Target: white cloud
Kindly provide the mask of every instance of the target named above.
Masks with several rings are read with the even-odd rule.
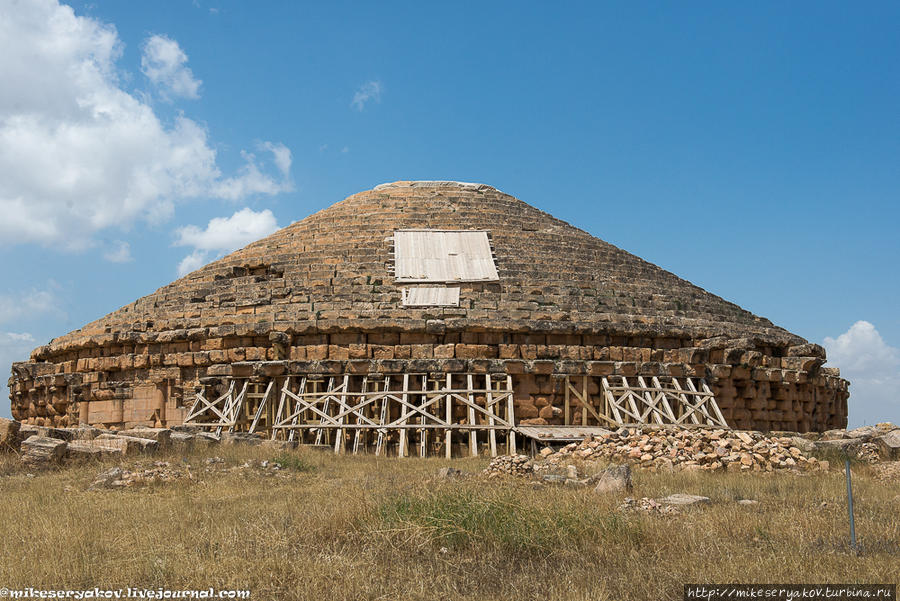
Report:
[[[884,421],[900,422],[900,350],[887,344],[872,323],[865,321],[857,321],[847,331],[836,338],[826,337],[824,343],[828,356],[828,363],[841,368],[841,374],[851,382],[849,408],[851,425],[872,424]]]
[[[236,212],[230,217],[218,217],[211,220],[204,230],[192,224],[175,230],[178,237],[174,246],[191,246],[195,249],[179,263],[178,272],[179,278],[206,263],[210,254],[223,254],[235,250],[275,232],[279,229],[276,219],[269,209],[256,212],[247,207]]]
[[[106,251],[103,256],[108,261],[115,263],[125,263],[133,261],[130,250],[130,244],[127,242],[118,240],[113,243],[113,247]]]
[[[381,82],[377,80],[373,80],[365,83],[356,91],[351,102],[351,106],[361,112],[365,107],[366,103],[370,101],[380,102],[383,86]]]
[[[254,154],[245,151],[241,152],[246,164],[239,170],[239,174],[234,177],[222,179],[213,186],[212,192],[216,197],[235,201],[254,194],[265,194],[272,195],[293,190],[293,186],[290,176],[290,168],[292,161],[292,156],[290,150],[282,144],[274,144],[267,141],[259,145],[260,149],[271,152],[273,156],[273,161],[281,174],[281,181],[276,181],[261,171]]]
[[[245,154],[245,166],[234,176],[224,176],[217,165],[217,156],[204,127],[181,114],[169,125],[163,123],[142,96],[127,92],[121,85],[116,63],[124,51],[115,28],[92,18],[76,16],[72,8],[52,0],[33,0],[5,8],[0,24],[0,152],[0,244],[35,243],[71,250],[92,246],[94,233],[109,228],[126,229],[139,218],[156,223],[170,218],[178,201],[209,197],[236,200],[252,194],[276,194],[292,188],[289,176],[290,151],[281,144],[261,143],[261,148],[272,154],[274,176],[269,175],[252,154]],[[189,94],[195,81],[181,61],[176,42],[161,37],[164,43],[146,45],[155,49],[151,66],[174,93]]]
[[[141,61],[141,69],[150,81],[158,87],[165,98],[173,96],[195,99],[199,98],[199,89],[202,82],[194,78],[192,71],[186,65],[188,57],[175,40],[163,35],[154,35],[147,38],[143,46]]]
[[[0,294],[0,324],[47,314],[63,315],[63,312],[60,307],[60,302],[52,290],[47,289],[43,290],[33,289],[17,293]]]
[[[207,263],[207,259],[208,253],[200,250],[196,250],[184,257],[179,263],[177,269],[178,277],[182,277],[187,274],[198,269]]]

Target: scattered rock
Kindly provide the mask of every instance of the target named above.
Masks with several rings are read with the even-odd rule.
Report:
[[[527,455],[504,455],[493,458],[483,472],[486,476],[493,477],[503,475],[522,476],[531,475],[534,470],[534,464]]]
[[[611,466],[590,479],[596,482],[594,492],[598,494],[604,494],[620,492],[631,492],[632,488],[632,474],[631,467],[628,464]]]
[[[639,499],[635,499],[630,497],[626,497],[621,505],[616,509],[623,512],[629,512],[652,513],[664,515],[673,515],[678,513],[678,509],[674,506],[668,505],[664,505],[652,499],[645,497]]]
[[[461,470],[450,467],[443,467],[438,470],[437,475],[438,478],[444,480],[449,480],[456,479],[462,477],[463,473]]]
[[[890,482],[900,482],[900,461],[894,461],[890,462],[885,462],[875,466],[875,476],[878,480]]]
[[[710,500],[708,497],[681,493],[676,493],[657,500],[657,502],[663,504],[681,506],[688,506],[702,504],[709,504]]]
[[[136,485],[144,485],[156,482],[170,482],[185,476],[190,477],[190,472],[172,469],[168,462],[155,462],[149,468],[130,470],[119,467],[115,467],[100,473],[88,488],[89,492],[109,488],[130,487]]]
[[[119,480],[123,473],[123,469],[120,467],[113,467],[97,475],[92,483],[88,488],[88,490],[96,490],[107,487],[113,482]]]
[[[751,499],[741,499],[737,501],[737,504],[745,506],[749,506],[758,505],[759,501]]]
[[[276,440],[264,440],[259,444],[263,447],[278,450],[292,450],[298,447],[298,441]]]
[[[759,432],[738,432],[721,429],[664,430],[651,428],[642,430],[623,428],[580,443],[571,443],[552,453],[542,454],[534,469],[540,471],[553,472],[573,459],[589,461],[600,460],[631,463],[636,467],[653,471],[771,471],[789,469],[816,469],[819,463],[809,454],[814,443],[799,437],[765,435]]]
[[[861,461],[872,464],[879,462],[881,458],[878,445],[872,442],[864,442],[856,452],[856,458]]]

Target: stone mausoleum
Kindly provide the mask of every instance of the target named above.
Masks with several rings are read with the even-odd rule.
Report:
[[[825,366],[825,350],[664,270],[487,185],[437,181],[400,181],[363,191],[253,243],[32,352],[30,360],[13,365],[9,383],[13,418],[47,427],[86,424],[110,428],[188,424],[210,429],[260,432],[267,436],[387,453],[472,453],[533,438],[568,439],[595,428],[647,424],[669,427],[725,426],[746,429],[806,431],[845,427],[849,383]]]

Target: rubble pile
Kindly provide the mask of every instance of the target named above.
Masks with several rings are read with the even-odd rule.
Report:
[[[231,472],[241,472],[249,470],[268,476],[285,475],[286,470],[276,461],[265,460],[252,462],[248,461],[240,465],[228,466],[225,460],[219,457],[209,457],[196,467],[185,461],[176,464],[166,461],[157,461],[150,463],[139,463],[129,468],[116,466],[99,473],[87,489],[94,491],[104,489],[122,488],[172,482],[182,479],[197,481],[198,477],[219,475]]]
[[[483,474],[489,477],[506,476],[529,476],[533,474],[534,470],[534,463],[528,455],[504,455],[493,458],[483,472]]]
[[[547,448],[540,453],[549,466],[577,459],[582,461],[602,459],[617,462],[628,462],[638,467],[655,471],[706,470],[745,471],[770,471],[782,469],[811,469],[820,467],[820,462],[809,453],[814,449],[808,440],[795,436],[767,436],[758,432],[738,432],[721,429],[657,430],[645,432],[623,428],[596,438],[590,438],[578,443],[571,443],[558,451]]]
[[[647,497],[643,497],[639,499],[626,497],[623,502],[616,510],[627,513],[647,513],[665,515],[671,515],[679,513],[678,509],[673,505],[664,504]]]

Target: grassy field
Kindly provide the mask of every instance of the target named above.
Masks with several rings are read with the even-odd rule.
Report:
[[[676,491],[709,496],[713,503],[672,516],[617,512],[624,495],[597,496],[588,489],[535,485],[528,480],[471,478],[438,481],[436,471],[446,464],[474,473],[484,467],[486,460],[459,460],[340,457],[314,451],[284,452],[248,447],[217,447],[183,456],[157,456],[183,471],[187,460],[193,478],[120,489],[86,490],[98,472],[115,464],[89,465],[28,475],[13,456],[0,457],[0,585],[8,587],[138,587],[251,589],[253,599],[680,599],[683,582],[827,583],[900,582],[900,485],[876,480],[865,465],[855,469],[857,531],[863,551],[859,557],[849,553],[845,482],[841,471],[802,476],[690,473],[668,474],[635,473],[633,497],[659,497]],[[244,462],[278,459],[283,470],[239,469]],[[205,472],[205,458],[215,455],[225,459],[216,472]],[[735,503],[742,497],[760,501],[752,507]],[[125,466],[150,460],[128,459]]]

